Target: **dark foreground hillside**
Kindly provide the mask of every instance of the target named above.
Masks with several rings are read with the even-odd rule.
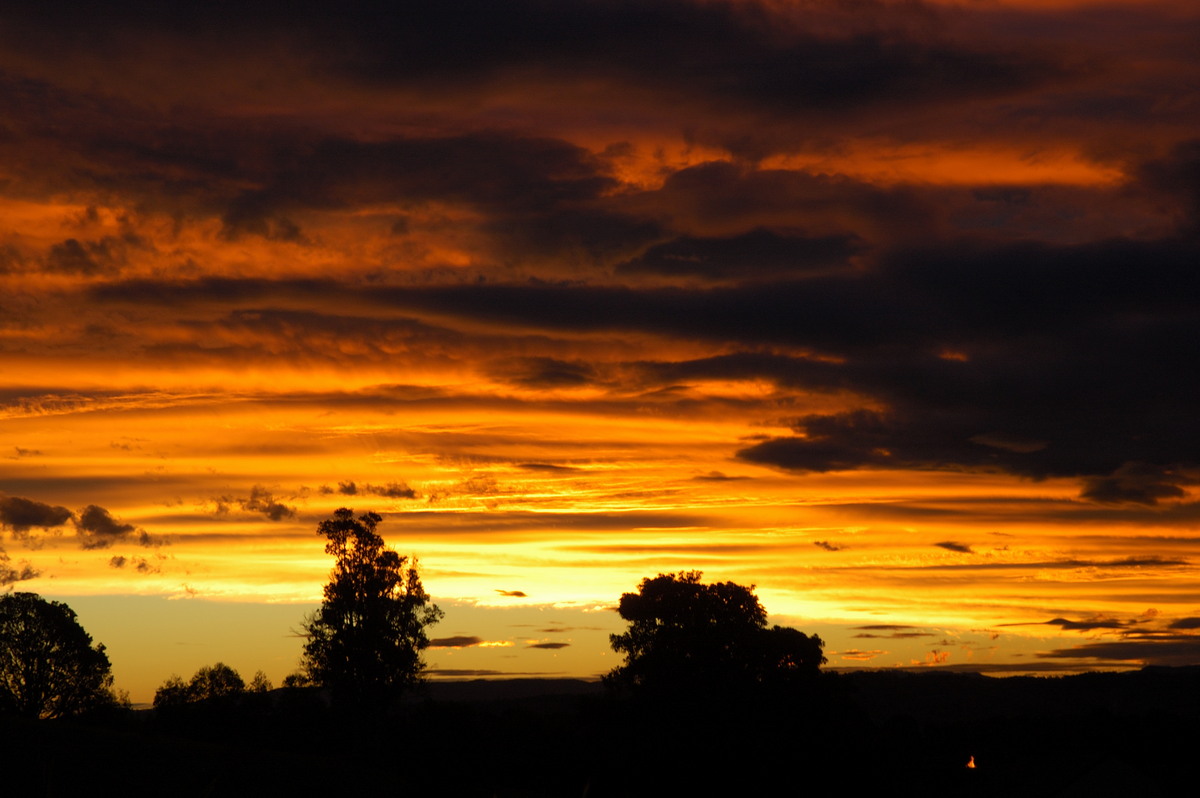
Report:
[[[354,717],[329,709],[316,692],[297,690],[245,696],[234,702],[185,707],[173,713],[131,712],[68,722],[0,721],[0,767],[5,795],[77,796],[118,791],[124,795],[222,796],[323,795],[540,796],[863,795],[875,792],[999,796],[1166,796],[1189,775],[1200,726],[1200,669],[1150,669],[1129,674],[1096,674],[1050,679],[995,679],[972,674],[880,672],[825,676],[813,690],[765,696],[690,695],[654,701],[612,698],[593,683],[536,680],[438,684],[385,716]]]

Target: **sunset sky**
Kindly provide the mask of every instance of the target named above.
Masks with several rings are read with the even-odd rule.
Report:
[[[831,667],[934,666],[1049,673],[1200,661],[1200,6],[1190,0],[485,0],[415,4],[196,3],[7,2],[0,15],[0,586],[67,602],[112,658],[117,685],[144,702],[167,677],[220,661],[279,680],[298,666],[300,620],[317,605],[331,565],[315,526],[340,506],[381,513],[387,543],[419,558],[425,586],[446,613],[425,656],[433,676],[596,676],[617,664],[608,646],[619,595],[659,572],[702,569],[706,579],[754,584],[773,621],[822,635]]]

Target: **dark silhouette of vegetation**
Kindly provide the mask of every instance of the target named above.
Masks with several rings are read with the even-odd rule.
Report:
[[[355,518],[351,510],[343,507],[318,526],[318,533],[328,539],[325,551],[336,558],[321,608],[305,620],[303,628],[307,641],[304,647],[303,668],[312,684],[330,689],[336,701],[361,707],[380,706],[420,681],[424,665],[421,652],[429,643],[425,627],[439,621],[443,614],[424,591],[415,562],[387,548],[375,530],[382,517],[370,512]]]
[[[247,688],[248,692],[259,694],[271,692],[274,688],[273,684],[263,671],[257,670],[255,674]]]
[[[174,707],[186,704],[225,699],[241,695],[246,692],[245,682],[234,668],[219,662],[212,666],[201,667],[193,676],[190,682],[186,683],[177,674],[170,677],[156,692],[154,703],[156,709]],[[266,677],[260,671],[256,676],[266,682]]]
[[[1139,672],[1043,678],[998,678],[933,670],[823,673],[797,702],[778,701],[778,691],[752,691],[762,700],[735,701],[715,710],[706,696],[672,705],[613,696],[596,685],[572,680],[434,681],[420,700],[402,702],[366,732],[359,716],[328,707],[315,689],[256,696],[249,692],[233,703],[191,704],[171,718],[128,711],[50,723],[0,716],[0,758],[4,763],[4,795],[81,795],[94,790],[98,773],[119,780],[122,796],[388,795],[398,791],[415,794],[516,798],[771,795],[781,792],[862,795],[904,792],[912,785],[933,785],[953,796],[1175,796],[1194,774],[1196,728],[1200,721],[1200,668],[1148,669]],[[420,767],[398,769],[396,752],[414,750],[414,730],[419,730]],[[136,764],[123,765],[134,751]]]
[[[92,645],[92,639],[77,621],[76,614],[64,603],[45,600],[33,593],[19,592],[0,596],[0,710],[28,718],[59,718],[114,705],[119,702],[113,693],[110,663],[103,645]]]
[[[218,663],[210,667],[206,666],[199,669],[193,677],[190,687],[198,700],[218,699],[224,697],[245,693],[245,682],[237,671],[224,663]]]
[[[281,686],[286,689],[298,689],[313,686],[307,675],[301,672],[294,672],[284,677]]]
[[[780,626],[766,627],[766,611],[750,588],[730,582],[703,584],[700,572],[686,572],[643,579],[637,592],[622,595],[618,612],[629,624],[628,632],[610,637],[613,649],[627,658],[624,665],[614,669],[605,679],[613,687],[629,687],[650,692],[680,692],[717,687],[726,692],[754,685],[799,682],[815,677],[824,661],[821,638]]]

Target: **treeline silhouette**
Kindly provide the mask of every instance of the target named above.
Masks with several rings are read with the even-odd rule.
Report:
[[[996,679],[975,674],[887,671],[821,674],[805,691],[782,697],[772,690],[753,696],[706,692],[660,699],[615,695],[597,683],[533,680],[431,684],[377,716],[360,717],[329,704],[316,688],[280,688],[267,693],[244,692],[234,701],[196,702],[172,712],[118,711],[53,722],[0,717],[0,751],[6,791],[19,796],[75,795],[93,791],[98,782],[113,784],[125,795],[228,796],[348,794],[479,796],[627,796],[922,793],[998,796],[1167,796],[1190,778],[1200,718],[1200,668],[1147,669],[1138,672]]]
[[[153,710],[135,712],[112,695],[108,663],[65,606],[17,593],[19,601],[0,596],[0,618],[11,631],[0,639],[0,770],[4,792],[24,796],[79,795],[107,784],[124,795],[223,796],[304,795],[575,796],[681,796],[839,793],[848,795],[938,793],[995,796],[1176,794],[1189,775],[1200,717],[1200,668],[1148,669],[1133,673],[1002,679],[941,671],[826,673],[821,638],[768,623],[752,586],[703,582],[700,572],[658,574],[621,597],[618,609],[629,628],[610,640],[624,661],[600,683],[575,680],[511,680],[427,684],[422,679],[425,627],[441,618],[421,586],[415,564],[385,548],[375,529],[380,517],[340,510],[318,528],[336,562],[321,610],[305,620],[307,640],[300,670],[275,689],[260,671],[249,682],[223,662],[200,667],[188,681],[174,674],[157,691]],[[15,662],[31,674],[53,659],[57,690],[70,693],[73,672],[93,691],[69,713],[61,700],[35,712],[13,698]],[[67,630],[68,645],[34,648],[55,636],[38,627],[43,616]]]

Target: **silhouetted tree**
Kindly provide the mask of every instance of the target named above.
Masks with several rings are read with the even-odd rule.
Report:
[[[222,662],[215,665],[206,665],[193,674],[191,682],[186,682],[178,676],[172,676],[155,691],[154,698],[155,709],[166,707],[178,707],[182,704],[216,700],[242,695],[246,690],[246,684],[237,671]]]
[[[826,662],[823,652],[823,641],[816,635],[808,635],[796,629],[776,625],[762,631],[753,650],[759,660],[755,663],[756,677],[760,682],[780,684],[810,679],[818,674],[820,666]]]
[[[55,718],[76,714],[99,707],[116,705],[117,700],[112,691],[111,667],[103,645],[92,646],[92,640],[78,622],[76,614],[66,604],[45,600],[33,593],[19,592],[0,596],[0,710],[31,718]]]
[[[336,558],[321,608],[305,620],[303,627],[307,641],[302,665],[312,683],[331,689],[336,699],[358,705],[376,705],[419,681],[424,667],[421,652],[429,643],[425,628],[441,619],[442,613],[423,590],[415,562],[384,546],[384,541],[375,531],[382,518],[373,512],[355,518],[351,510],[343,507],[318,526],[318,533],[327,538],[326,551]]]
[[[262,670],[257,670],[251,682],[248,687],[249,691],[255,693],[267,693],[273,690],[273,684],[267,676]]]
[[[192,701],[188,685],[179,675],[171,675],[156,691],[152,705],[157,709],[171,708],[184,705]]]
[[[213,699],[218,699],[241,694],[245,692],[245,682],[237,671],[224,663],[219,662],[214,665],[201,667],[194,675],[189,686],[194,700],[201,701]]]
[[[298,689],[313,686],[306,673],[300,672],[295,672],[285,676],[282,682],[282,687],[288,689]]]
[[[785,627],[766,628],[766,612],[751,588],[730,582],[702,584],[700,572],[685,572],[642,579],[637,592],[622,595],[618,613],[630,624],[627,632],[609,637],[614,650],[626,656],[626,663],[606,676],[608,684],[665,692],[675,692],[717,686],[728,689],[756,684],[776,683],[815,675],[824,660],[821,639]]]
[[[219,662],[214,665],[201,667],[193,676],[190,682],[186,683],[177,674],[170,677],[156,692],[154,703],[155,708],[173,707],[185,704],[223,699],[244,694],[247,688],[240,674],[234,668]]]

